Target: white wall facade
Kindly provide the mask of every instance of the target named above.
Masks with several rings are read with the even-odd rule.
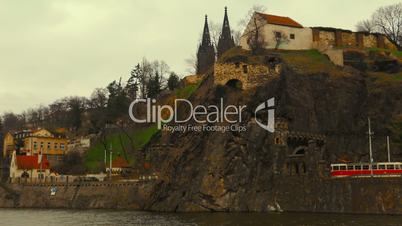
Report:
[[[40,169],[20,169],[17,164],[16,156],[16,152],[14,150],[12,157],[10,165],[10,178],[14,179],[15,178],[20,178],[24,172],[27,172],[29,174],[29,178],[38,178],[41,171]],[[45,177],[48,177],[50,174],[50,170],[48,169],[42,169],[42,175],[43,173]]]
[[[312,32],[312,28],[299,28],[272,24],[268,24],[263,18],[259,18],[259,15],[254,15],[251,19],[244,32],[240,40],[240,44],[243,49],[250,49],[247,43],[247,40],[251,32],[249,32],[255,30],[254,18],[258,19],[257,20],[257,24],[266,44],[265,47],[267,49],[273,49],[276,47],[275,32],[280,32],[286,35],[288,41],[280,44],[278,49],[295,50],[301,50],[312,49],[313,39]],[[295,35],[294,36],[294,40],[290,38],[291,34]]]

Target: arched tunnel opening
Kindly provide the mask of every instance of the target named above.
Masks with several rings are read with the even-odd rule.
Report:
[[[238,89],[242,89],[244,87],[242,87],[243,85],[241,81],[237,79],[232,79],[228,81],[225,85],[232,88]]]

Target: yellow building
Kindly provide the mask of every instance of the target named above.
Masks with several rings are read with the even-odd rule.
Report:
[[[51,132],[45,129],[39,129],[37,130],[25,130],[14,132],[9,132],[5,135],[4,139],[3,148],[3,157],[11,159],[13,152],[20,156],[37,156],[42,150],[42,154],[45,156],[52,166],[56,165],[63,160],[63,156],[68,152],[69,142],[64,133],[64,131],[59,130],[56,132]]]
[[[55,160],[60,161],[65,154],[67,153],[68,149],[68,141],[64,134],[58,133],[52,133],[45,129],[40,129],[33,132],[28,136],[24,138],[24,145],[23,152],[26,152],[27,155],[38,155],[42,150],[42,154],[46,156],[49,161],[53,161]]]
[[[12,133],[9,132],[5,135],[4,139],[3,148],[3,157],[5,158],[7,156],[11,156],[12,153],[15,149],[15,142],[14,135]]]

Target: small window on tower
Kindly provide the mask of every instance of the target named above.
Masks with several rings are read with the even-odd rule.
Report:
[[[290,34],[290,39],[295,39],[295,34]]]

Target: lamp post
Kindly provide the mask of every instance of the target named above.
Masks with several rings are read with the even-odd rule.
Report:
[[[371,122],[369,117],[368,120],[368,125],[369,129],[368,127],[369,144],[370,165],[368,166],[370,166],[371,176],[373,176],[373,169],[372,165],[373,161],[372,150],[372,137],[373,133],[371,131]]]
[[[390,149],[390,143],[389,136],[387,136],[387,148],[388,158],[388,162],[391,162]]]
[[[112,144],[110,144],[109,160],[109,181],[113,180],[112,179],[112,161],[113,153]],[[106,151],[105,153],[105,160],[106,158]],[[106,159],[105,162],[106,164]]]
[[[109,169],[109,180],[111,181],[112,167],[112,154],[113,154],[112,150],[110,150],[110,154]]]

